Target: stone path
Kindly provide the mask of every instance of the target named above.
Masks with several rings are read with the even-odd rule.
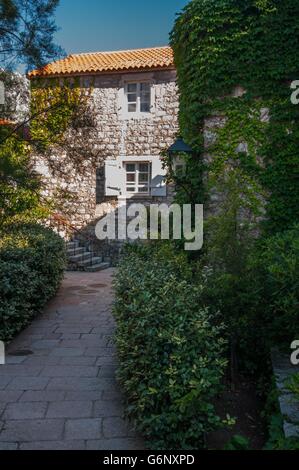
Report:
[[[0,366],[0,449],[43,450],[132,450],[142,449],[142,441],[138,439],[123,418],[122,396],[115,379],[116,358],[111,336],[114,329],[111,307],[113,296],[111,285],[113,269],[96,273],[67,273],[61,289],[55,299],[49,304],[44,313],[40,316],[20,335],[8,347],[5,366]],[[19,356],[20,350],[22,354],[31,351],[31,355]]]
[[[290,354],[285,354],[274,349],[271,354],[272,358],[272,365],[275,377],[281,414],[283,418],[283,425],[285,437],[288,438],[299,437],[299,401],[295,394],[291,392],[287,386],[287,384],[295,374],[299,374],[299,365],[291,365]]]

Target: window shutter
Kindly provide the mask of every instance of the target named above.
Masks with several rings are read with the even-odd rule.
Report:
[[[166,172],[166,170],[162,168],[162,163],[159,157],[158,156],[155,158],[153,158],[152,163],[152,172],[151,191],[151,195],[154,196],[162,197],[166,197],[167,193],[167,188],[165,180]]]
[[[122,196],[124,189],[124,171],[121,165],[118,161],[114,160],[105,160],[105,196]]]

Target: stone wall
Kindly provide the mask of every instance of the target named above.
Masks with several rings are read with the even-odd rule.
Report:
[[[4,83],[4,104],[0,104],[0,117],[17,123],[21,123],[28,119],[29,113],[30,91],[29,81],[22,74],[6,72],[0,70],[0,81]]]
[[[224,111],[222,111],[209,116],[205,119],[204,124],[203,136],[204,138],[204,150],[203,159],[205,164],[209,165],[212,163],[214,156],[213,152],[214,152],[213,146],[217,143],[218,134],[219,130],[224,128],[227,124],[228,118]],[[209,199],[205,208],[206,215],[215,215],[219,213],[219,209],[225,200],[225,195],[216,188],[209,188]],[[249,149],[248,142],[240,141],[235,150],[236,156],[241,153],[249,154]],[[265,124],[270,122],[270,109],[262,107],[260,110],[260,121]],[[238,86],[233,89],[232,96],[236,99],[241,98],[246,92],[245,88]],[[235,159],[232,159],[226,163],[226,170],[227,174],[235,167],[236,163]],[[261,209],[266,207],[266,201],[264,195],[261,193],[259,196]],[[262,169],[264,165],[262,158],[257,155],[256,160]],[[244,217],[248,219],[250,212],[243,212]],[[263,220],[263,216],[256,219],[256,222]],[[208,175],[205,175],[205,183],[207,183]]]
[[[104,162],[107,158],[117,159],[120,155],[131,156],[159,156],[160,152],[172,145],[178,131],[178,93],[176,83],[176,72],[173,70],[149,72],[146,74],[142,73],[142,79],[148,76],[153,82],[155,101],[153,111],[147,118],[125,119],[121,113],[119,97],[123,79],[122,74],[100,75],[81,78],[81,86],[92,91],[90,107],[96,127],[91,132],[86,129],[78,129],[70,134],[75,146],[84,139],[84,133],[86,133],[86,141],[90,141],[90,151],[87,150],[83,161],[79,163],[70,157],[70,153],[66,150],[61,149],[46,156],[36,156],[35,161],[37,171],[42,174],[46,185],[45,193],[58,199],[58,194],[68,194],[69,200],[65,202],[60,212],[65,213],[73,225],[80,229],[90,226],[92,230],[97,219],[105,215],[109,203],[117,205],[117,198],[109,198],[105,196],[105,179]],[[139,197],[137,202],[151,203],[166,202],[172,198],[172,189],[168,188],[167,198],[147,198],[142,201]]]

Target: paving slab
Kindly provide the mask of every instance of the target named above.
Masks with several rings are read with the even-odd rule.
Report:
[[[96,450],[101,451],[101,450],[106,451],[123,451],[130,450],[128,451],[137,450],[144,450],[144,445],[143,441],[135,438],[116,438],[114,439],[106,439],[90,441],[87,441],[86,445],[86,449],[96,451]]]
[[[58,365],[56,366],[49,366],[43,369],[40,375],[43,377],[64,377],[62,378],[69,377],[78,377],[82,378],[95,377],[99,374],[99,368],[91,366],[71,365]]]
[[[48,402],[46,403],[64,401],[66,393],[63,391],[51,391],[46,390],[42,391],[28,391],[24,392],[19,400],[21,402],[31,402],[29,403],[38,402]]]
[[[7,386],[7,390],[20,390],[24,391],[29,390],[44,390],[47,385],[49,381],[49,379],[48,378],[40,377],[27,377],[22,375],[22,376],[17,377],[13,378]],[[1,374],[1,369],[0,372]]]
[[[28,420],[44,418],[48,406],[48,402],[18,402],[16,403],[11,403],[7,405],[3,414],[2,419],[6,421],[9,420],[15,420],[30,419]]]
[[[12,377],[2,376],[0,374],[0,390],[4,390],[12,379]]]
[[[102,419],[77,419],[75,420],[67,420],[66,424],[65,433],[65,438],[68,440],[80,440],[84,439],[85,440],[100,440],[103,438],[102,429]]]
[[[13,442],[0,442],[0,451],[5,451],[14,450],[12,451],[18,450],[18,444]]]
[[[46,441],[26,443],[20,443],[19,449],[23,451],[31,450],[46,451],[56,451],[54,450],[63,451],[72,451],[87,450],[87,446],[84,440],[68,441],[63,440],[59,441]]]
[[[5,421],[0,436],[0,442],[14,442],[18,443],[23,442],[28,442],[43,441],[56,440],[63,437],[64,427],[64,420],[35,419],[29,420],[9,420]]]
[[[47,418],[88,418],[92,416],[93,402],[91,401],[61,401],[59,402],[54,402],[50,403],[47,413]]]
[[[124,418],[123,397],[115,377],[117,360],[113,337],[115,325],[111,312],[113,299],[112,280],[114,270],[111,269],[97,273],[67,273],[57,296],[51,301],[42,314],[9,345],[6,366],[0,366],[0,450],[137,450],[145,448],[143,442]],[[28,355],[19,355],[22,349],[27,349]]]

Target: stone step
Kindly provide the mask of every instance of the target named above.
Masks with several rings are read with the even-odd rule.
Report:
[[[77,248],[69,249],[67,251],[67,255],[70,257],[82,254],[86,251],[85,248],[81,247],[75,247]]]
[[[99,263],[85,268],[85,271],[88,272],[97,272],[110,268],[110,263]]]
[[[67,250],[69,250],[74,249],[79,247],[79,241],[75,240],[76,241],[71,241],[66,243]]]
[[[68,260],[74,263],[80,263],[85,261],[89,261],[90,262],[92,258],[92,253],[85,251],[81,254],[76,255],[74,256],[70,256]]]
[[[92,258],[81,261],[77,263],[80,267],[85,267],[92,266],[97,264],[101,264],[103,260],[99,257],[90,257]]]
[[[66,270],[66,272],[78,272],[80,271],[81,272],[86,270],[82,268],[80,270],[78,266],[74,267],[74,265],[67,265]]]

